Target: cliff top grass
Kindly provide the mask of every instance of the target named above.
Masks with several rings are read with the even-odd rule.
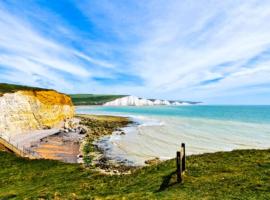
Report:
[[[90,169],[85,169],[79,165],[62,163],[57,161],[45,160],[29,160],[17,157],[9,153],[0,152],[0,199],[195,199],[220,199],[224,200],[229,199],[270,199],[270,150],[238,150],[230,152],[221,152],[210,154],[196,155],[187,157],[187,171],[184,177],[184,183],[180,184],[176,183],[175,167],[175,161],[171,160],[155,165],[140,169],[129,175],[114,176],[102,175]]]
[[[75,105],[101,105],[107,102],[115,100],[115,99],[127,96],[128,95],[112,95],[94,94],[69,94],[70,98],[71,97],[74,104]]]
[[[0,93],[4,94],[5,93],[12,93],[16,92],[20,90],[24,90],[39,91],[48,91],[51,89],[47,89],[35,87],[26,86],[22,85],[10,84],[4,83],[0,83]]]
[[[0,83],[0,96],[6,93],[14,93],[20,91],[25,95],[34,96],[42,102],[42,103],[47,104],[67,105],[73,105],[71,100],[69,96],[63,95],[63,94],[51,89],[46,89],[42,88],[25,86],[21,85],[11,84],[4,83]]]

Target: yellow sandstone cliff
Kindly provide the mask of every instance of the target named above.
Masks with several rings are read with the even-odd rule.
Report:
[[[11,135],[21,133],[26,131],[40,129],[49,128],[54,126],[63,120],[71,118],[74,116],[74,107],[70,97],[66,95],[57,92],[53,90],[34,90],[36,91],[28,90],[21,90],[14,93],[5,93],[0,96],[0,133],[3,133]]]

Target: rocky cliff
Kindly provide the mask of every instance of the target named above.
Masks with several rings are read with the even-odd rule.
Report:
[[[63,120],[73,117],[74,113],[74,107],[70,98],[70,97],[52,90],[20,90],[15,92],[7,93],[2,93],[0,96],[0,133],[3,133],[11,135],[21,133],[25,131],[40,129],[49,128],[54,126]]]

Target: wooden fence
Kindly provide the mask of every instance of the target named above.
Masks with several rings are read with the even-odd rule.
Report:
[[[186,169],[186,156],[185,143],[182,143],[181,146],[180,150],[176,152],[176,163],[177,171],[176,169],[177,177],[177,181],[178,183],[182,183],[183,181],[183,175]]]

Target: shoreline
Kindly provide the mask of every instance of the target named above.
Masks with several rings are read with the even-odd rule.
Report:
[[[109,174],[129,174],[133,170],[139,168],[135,166],[129,165],[125,162],[119,162],[109,157],[106,152],[106,149],[101,148],[96,143],[102,141],[104,137],[110,137],[114,134],[122,135],[126,134],[123,129],[136,123],[129,118],[121,116],[103,115],[81,114],[77,114],[76,117],[81,119],[80,124],[88,128],[88,130],[83,140],[81,147],[81,151],[83,155],[84,165],[87,167],[93,167],[102,173]]]
[[[29,131],[22,134],[13,135],[12,140],[21,146],[25,148],[27,147],[30,151],[34,153],[37,159],[43,159],[58,160],[67,163],[80,163],[87,167],[94,168],[101,172],[106,173],[118,174],[129,173],[131,169],[134,169],[135,167],[127,165],[127,163],[113,162],[113,158],[107,157],[106,151],[98,147],[94,142],[102,140],[103,137],[109,137],[116,133],[120,135],[126,134],[123,129],[136,123],[128,117],[107,115],[83,114],[76,114],[73,118],[66,121],[62,121],[56,126],[50,129],[45,129]],[[2,151],[5,147],[0,146]]]
[[[133,116],[123,115],[125,116],[106,114],[98,114],[100,115],[94,114],[78,114],[73,118],[80,118],[79,124],[83,126],[87,126],[88,124],[88,129],[93,130],[83,135],[85,136],[78,141],[75,141],[79,143],[79,153],[75,154],[77,159],[82,161],[76,163],[83,163],[87,167],[93,167],[97,169],[101,172],[107,174],[117,174],[130,173],[131,170],[139,168],[146,165],[134,165],[131,160],[124,156],[118,159],[112,157],[107,154],[110,150],[107,146],[100,147],[100,145],[108,144],[110,138],[119,137],[117,136],[126,135],[125,129],[128,127],[137,127],[146,126],[141,118],[137,118]],[[193,153],[188,155],[202,155],[206,153],[223,152],[229,152],[238,149],[231,149],[227,150],[222,150],[211,152]],[[149,161],[154,160],[159,162],[164,160],[171,159],[171,158],[164,159],[152,156],[151,158],[144,160],[144,164],[149,164],[148,160]],[[48,138],[54,137],[60,133],[58,131],[57,133],[41,139],[41,143]],[[84,146],[88,146],[89,151],[85,153]],[[57,158],[50,158],[48,159],[52,159],[61,160],[65,162],[65,160]],[[87,159],[90,159],[88,164]],[[62,138],[64,136],[58,135]],[[84,162],[81,160],[85,158]],[[83,122],[81,121],[86,120]]]
[[[54,130],[54,132],[34,140],[28,141],[29,144],[29,148],[37,154],[39,158],[57,160],[68,163],[80,163],[89,168],[94,168],[103,173],[121,174],[125,173],[129,173],[130,170],[135,168],[133,166],[129,166],[125,163],[114,162],[110,157],[107,157],[106,150],[98,147],[94,142],[102,140],[103,137],[111,137],[114,133],[125,134],[122,129],[135,123],[130,118],[121,116],[86,114],[77,114],[70,120],[63,124],[63,127]],[[34,132],[40,132],[47,131],[51,132],[51,130],[40,130]],[[84,129],[82,134],[78,129]]]
[[[211,118],[206,117],[204,118],[199,115],[192,117],[177,115],[164,116],[159,114],[155,111],[152,116],[151,110],[146,112],[140,108],[134,111],[135,108],[125,109],[119,109],[91,108],[83,107],[77,110],[82,113],[92,113],[102,115],[107,114],[109,115],[129,117],[140,124],[133,129],[127,129],[127,134],[123,136],[114,135],[109,138],[104,138],[105,148],[110,147],[107,152],[109,156],[117,160],[119,158],[123,160],[127,159],[141,166],[145,165],[145,161],[153,159],[157,157],[161,160],[173,159],[176,151],[182,143],[187,143],[187,155],[200,155],[205,153],[209,153],[231,151],[241,149],[267,149],[270,145],[270,138],[268,132],[270,125],[262,122],[256,124],[255,120],[245,121],[248,119],[239,120]],[[183,109],[189,111],[195,111],[190,107]],[[214,114],[218,111],[214,108]],[[231,110],[227,115],[232,113]]]
[[[87,126],[90,131],[84,135],[84,139],[80,139],[78,150],[74,154],[76,159],[81,160],[77,163],[83,163],[87,167],[96,168],[102,172],[115,174],[128,172],[133,169],[147,165],[152,160],[161,161],[173,158],[176,150],[179,146],[180,142],[185,140],[181,138],[188,137],[193,141],[200,141],[204,146],[199,143],[194,145],[196,143],[187,142],[189,148],[187,155],[201,155],[206,153],[219,152],[226,152],[241,149],[266,149],[268,148],[257,148],[252,145],[248,146],[248,143],[244,146],[240,143],[226,139],[218,141],[217,138],[212,138],[210,133],[208,136],[207,129],[200,128],[198,125],[204,125],[204,119],[185,118],[181,117],[181,121],[172,121],[179,118],[173,116],[165,120],[165,125],[159,123],[160,118],[155,119],[150,117],[141,115],[124,113],[99,113],[91,112],[94,114],[76,114],[75,118],[81,118],[81,121],[86,120],[79,125]],[[222,130],[219,128],[226,128],[230,126],[247,125],[253,125],[252,123],[207,119],[207,123],[220,122],[216,130]],[[172,125],[187,125],[190,130],[188,133],[184,133],[180,128],[174,136],[166,123],[175,123]],[[220,143],[225,141],[224,146],[219,146],[211,149],[207,146],[208,149],[202,148],[209,144],[209,141],[214,145],[216,141]],[[196,133],[199,129],[204,137],[198,138]],[[62,146],[74,142],[72,140],[63,142]],[[45,157],[45,159],[51,159],[62,160],[58,158]],[[81,108],[94,107],[100,106],[81,106]],[[50,137],[54,137],[59,133],[55,133]],[[39,142],[45,141],[48,137],[46,137]],[[166,145],[166,148],[161,148],[163,144]],[[61,150],[59,154],[65,155]],[[139,163],[135,158],[140,158]],[[192,121],[196,122],[196,124],[190,123]],[[52,150],[56,146],[51,146]],[[61,138],[66,136],[59,135]],[[79,113],[83,113],[82,109]],[[195,127],[194,132],[192,127]],[[163,118],[160,122],[163,122]],[[234,130],[238,130],[236,127]]]

